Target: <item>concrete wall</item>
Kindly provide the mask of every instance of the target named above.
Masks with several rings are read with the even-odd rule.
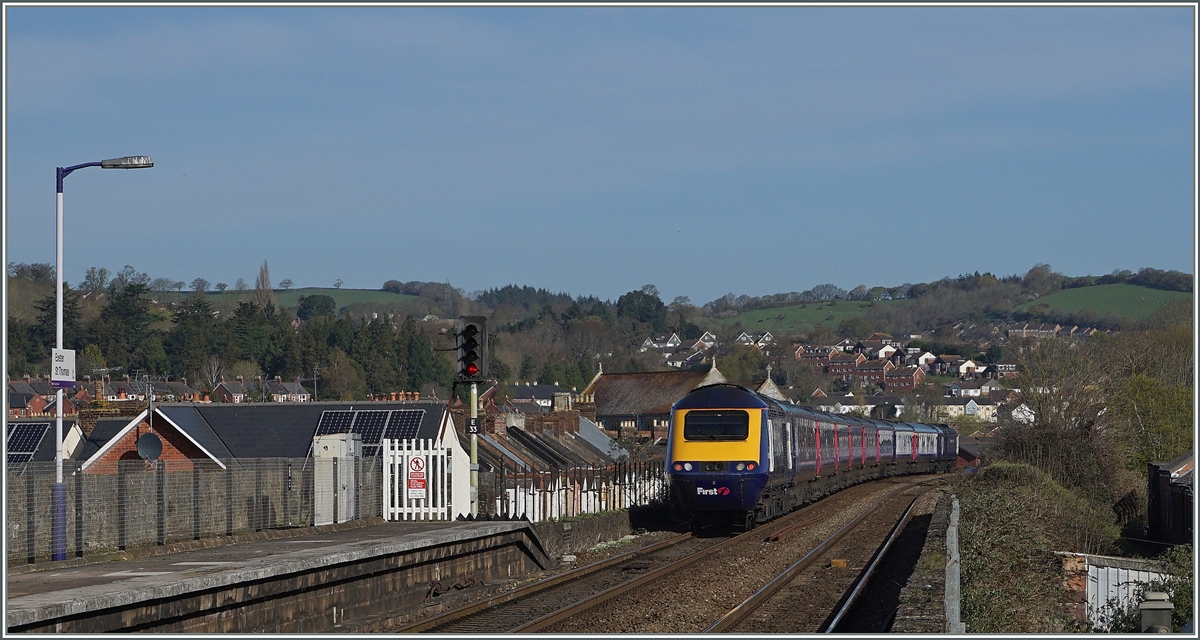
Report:
[[[213,463],[183,463],[184,469],[176,471],[172,463],[120,462],[120,473],[102,474],[78,473],[74,462],[65,463],[64,479],[67,489],[67,557],[268,529],[312,526],[314,461],[310,459],[251,459],[226,462],[226,470]],[[9,471],[7,479],[8,516],[6,531],[9,562],[41,561],[51,556],[51,488],[54,481],[54,463],[30,463]],[[357,513],[364,517],[380,516],[381,496],[380,467],[376,459],[363,460],[354,510],[346,509],[341,513]]]

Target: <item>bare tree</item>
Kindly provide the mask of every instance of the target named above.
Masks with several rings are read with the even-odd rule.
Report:
[[[235,292],[243,292],[249,290],[249,286],[243,278],[238,278],[235,282],[234,287]]]
[[[185,281],[177,281],[173,283],[172,288],[177,292],[181,292],[186,285]]]
[[[279,282],[280,287],[286,292],[288,290],[292,287],[294,283],[291,279],[285,278]]]
[[[208,288],[210,283],[206,280],[198,277],[191,282],[191,287],[194,291],[198,293],[202,293],[206,292]]]
[[[265,259],[256,278],[254,299],[256,303],[262,306],[270,306],[275,304],[275,299],[271,284],[268,264]]]
[[[228,288],[228,284],[223,282],[218,282],[215,286],[218,292],[222,293]]]
[[[335,289],[340,289],[340,288],[344,282],[343,280],[339,278],[335,281],[334,286]]]
[[[210,355],[207,360],[202,363],[200,372],[201,378],[206,384],[206,388],[210,390],[216,387],[223,379],[225,368],[223,360],[219,357],[215,355]]]
[[[172,289],[175,281],[168,278],[159,277],[154,279],[149,283],[152,290],[158,293],[166,293]]]

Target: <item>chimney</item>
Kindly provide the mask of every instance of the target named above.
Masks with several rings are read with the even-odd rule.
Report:
[[[412,393],[412,401],[417,403],[420,399],[420,393],[415,391],[413,392]]]
[[[278,376],[275,376],[275,382],[277,383],[282,383],[281,376],[276,375]]]
[[[244,383],[244,379],[242,375],[241,377],[240,375],[236,377],[236,379],[239,384],[243,384]]]

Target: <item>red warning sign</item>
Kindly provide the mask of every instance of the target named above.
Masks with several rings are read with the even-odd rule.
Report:
[[[409,499],[426,499],[427,480],[425,473],[425,461],[423,457],[413,457],[409,459],[406,470],[407,474],[407,494]]]

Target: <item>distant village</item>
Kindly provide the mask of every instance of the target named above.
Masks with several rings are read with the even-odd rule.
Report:
[[[883,419],[913,419],[950,423],[971,422],[977,435],[986,435],[1004,412],[1019,422],[1031,420],[1032,412],[1019,402],[1019,390],[1012,382],[1018,365],[999,362],[978,362],[955,353],[938,353],[905,344],[930,336],[875,333],[862,340],[845,339],[830,345],[794,344],[784,346],[770,333],[742,333],[731,338],[735,344],[760,350],[775,360],[792,359],[822,373],[827,383],[812,389],[781,388],[771,377],[772,366],[751,386],[766,396],[805,404],[822,411]],[[667,370],[629,373],[598,372],[584,389],[567,389],[555,384],[513,383],[488,387],[479,395],[485,435],[484,454],[498,468],[520,448],[505,442],[512,438],[575,439],[582,433],[592,434],[600,454],[580,458],[591,464],[629,447],[661,444],[666,437],[672,403],[696,387],[727,381],[715,352],[720,343],[715,335],[706,331],[697,340],[683,340],[675,333],[647,337],[640,350],[660,352]],[[274,417],[269,407],[307,404],[341,411],[347,403],[314,402],[310,391],[298,383],[275,378],[222,381],[209,392],[199,391],[185,380],[112,379],[106,376],[94,380],[87,377],[63,393],[63,411],[74,434],[66,439],[81,453],[86,442],[116,437],[118,433],[98,433],[94,426],[107,420],[125,426],[150,404],[253,405],[263,407],[262,421],[287,423],[286,412]],[[1022,339],[1083,339],[1096,333],[1095,329],[1042,324],[1019,324],[1001,329],[965,323],[954,328],[961,343],[980,347]],[[25,379],[8,381],[8,418],[18,420],[54,418],[56,394],[48,379]],[[447,422],[462,432],[468,408],[456,399],[449,403],[408,390],[376,395],[355,405],[367,411],[372,406],[423,406],[457,418]],[[86,447],[96,454],[109,443],[96,441]],[[530,457],[543,449],[529,445]],[[268,448],[257,453],[269,457],[275,453]]]

